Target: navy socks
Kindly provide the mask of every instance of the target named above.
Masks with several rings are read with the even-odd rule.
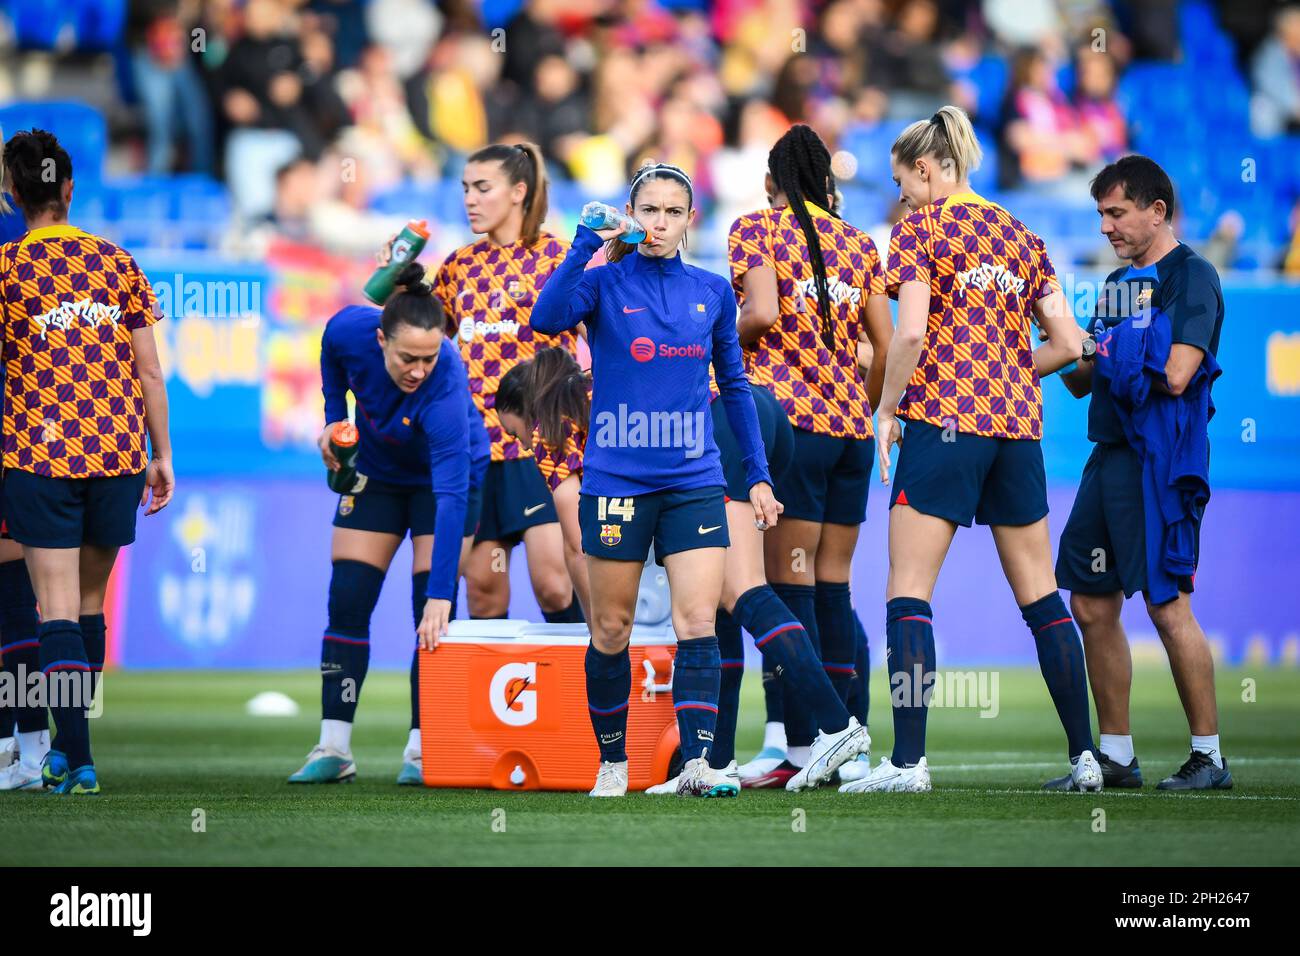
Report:
[[[102,673],[106,654],[106,620],[104,615],[101,613],[92,615],[81,615],[79,619],[85,649],[90,670],[92,694],[97,690]]]
[[[10,674],[15,688],[22,689],[29,686],[29,677],[40,670],[40,640],[38,634],[39,622],[34,591],[24,561],[20,559],[0,564],[0,655],[4,671]],[[17,732],[35,732],[49,729],[49,718],[45,708],[40,706],[17,706],[0,714],[0,736],[10,736],[16,727]]]
[[[89,669],[79,624],[69,620],[44,621],[40,626],[40,666],[46,677],[47,700],[55,729],[52,747],[66,756],[69,768],[74,770],[92,763],[86,713],[91,703],[86,698],[89,687]]]
[[[1058,592],[1054,591],[1021,609],[1022,617],[1034,635],[1041,671],[1067,737],[1070,759],[1076,758],[1085,750],[1095,751],[1091,735],[1088,689],[1084,653],[1077,629]]]
[[[717,636],[679,641],[674,665],[673,686],[673,700],[677,718],[683,762],[698,758],[713,747],[717,720],[721,662]]]
[[[419,650],[417,637],[413,652],[410,673],[411,730],[420,729],[419,680]],[[412,581],[412,606],[414,626],[417,630],[422,619],[427,598],[427,588],[430,572],[414,573]]]
[[[868,726],[870,690],[869,686],[870,676],[870,654],[868,638],[859,616],[854,612],[854,621],[856,632],[854,677],[846,704],[850,714],[858,719],[860,725]]]
[[[934,683],[936,661],[931,608],[928,602],[916,598],[898,597],[887,602],[888,664],[895,737],[891,761],[895,766],[913,766],[924,756],[928,695]]]
[[[359,561],[342,560],[334,562],[329,591],[328,625],[323,637],[321,662],[322,684],[322,718],[353,722],[361,688],[368,670],[370,620],[378,600],[385,572],[374,566]]]
[[[809,745],[818,728],[827,732],[837,732],[847,727],[849,715],[817,657],[810,636],[797,618],[777,594],[775,587],[801,587],[809,599],[814,588],[803,586],[775,586],[763,585],[749,590],[737,600],[733,612],[736,619],[753,637],[758,648],[780,673],[787,715],[797,699],[796,710],[806,722],[800,730],[808,737],[807,742],[791,737],[790,723],[786,723],[787,742],[792,746]]]
[[[735,756],[735,738],[744,666],[743,642],[740,625],[732,615],[719,607],[716,618],[716,627],[721,669],[717,719],[713,747],[710,751],[709,758],[710,765],[716,769],[725,769]]]
[[[815,605],[815,590],[813,586],[776,583],[768,586],[802,626],[817,660],[819,670],[821,665],[821,652]],[[784,719],[787,743],[791,747],[811,746],[817,730],[817,721],[807,698],[788,685],[784,697]],[[747,629],[757,640],[764,632]],[[782,679],[788,679],[783,671]]]
[[[855,667],[857,630],[855,626],[856,615],[852,607],[849,584],[818,581],[815,586],[815,612],[821,644],[822,665],[841,700],[847,701],[852,685]]]
[[[586,686],[590,717],[603,762],[626,762],[626,732],[631,680],[630,658],[626,648],[616,655],[605,655],[592,644],[587,649],[585,660]]]
[[[552,612],[541,610],[546,623],[571,623],[584,624],[585,620],[581,609],[581,605],[575,594],[572,598],[569,606],[561,610]]]

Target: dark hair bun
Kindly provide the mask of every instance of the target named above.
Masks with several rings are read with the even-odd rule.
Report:
[[[406,294],[421,296],[428,296],[432,294],[432,286],[424,279],[425,273],[425,267],[417,262],[410,262],[403,267],[396,280],[396,285],[401,286]]]

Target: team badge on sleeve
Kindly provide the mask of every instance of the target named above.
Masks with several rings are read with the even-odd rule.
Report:
[[[602,525],[600,537],[601,542],[607,546],[613,547],[619,544],[621,540],[621,525],[607,525]]]

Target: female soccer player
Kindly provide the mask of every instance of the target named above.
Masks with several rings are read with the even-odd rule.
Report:
[[[772,207],[740,217],[731,227],[728,244],[734,290],[742,297],[738,330],[751,380],[774,393],[794,429],[794,465],[777,477],[776,493],[785,506],[781,527],[767,538],[767,571],[776,592],[806,630],[842,700],[849,697],[862,638],[850,596],[851,561],[865,512],[873,454],[871,408],[880,391],[892,324],[879,258],[872,239],[833,213],[835,189],[827,147],[808,126],[796,124],[770,150],[765,186]],[[754,783],[790,781],[806,765],[818,722],[804,693],[785,695],[787,754],[784,764],[764,767]],[[870,346],[873,356],[865,384],[859,371],[860,347]]]
[[[412,539],[413,612],[419,648],[432,649],[446,632],[458,579],[463,535],[472,533],[474,522],[471,495],[487,464],[487,434],[469,396],[467,375],[455,345],[444,335],[445,315],[418,262],[403,268],[396,291],[382,309],[350,305],[328,320],[322,340],[321,366],[326,426],[320,437],[322,459],[332,471],[341,467],[328,442],[335,425],[348,421],[346,393],[352,391],[356,404],[358,485],[340,496],[334,519],[327,627],[322,642],[322,721],[320,741],[289,783],[329,783],[354,779],[356,770],[350,747],[352,726],[369,659],[369,624],[391,561],[409,531]],[[417,656],[411,667],[412,722],[398,784],[422,783]]]
[[[564,542],[566,566],[585,616],[590,617],[590,596],[586,565],[582,555],[581,534],[578,519],[578,505],[591,402],[591,379],[567,349],[549,348],[540,350],[534,359],[517,364],[500,379],[494,407],[505,432],[530,448],[539,470],[553,496]]]
[[[594,231],[580,225],[569,253],[539,297],[532,317],[535,329],[554,334],[586,322],[592,355],[593,385],[591,433],[587,441],[579,512],[591,588],[592,641],[587,658],[588,703],[602,758],[592,796],[623,796],[627,786],[626,727],[631,678],[627,649],[643,564],[652,540],[668,574],[677,641],[673,694],[685,764],[678,792],[684,795],[734,796],[739,789],[708,766],[706,750],[712,745],[718,705],[720,659],[714,621],[721,595],[728,538],[722,471],[708,413],[708,371],[711,360],[728,416],[743,445],[751,518],[766,527],[776,524],[779,506],[772,494],[754,407],[741,365],[734,320],[735,300],[723,278],[684,264],[679,251],[694,215],[692,182],[678,167],[647,163],[632,180],[627,209],[649,233],[646,242],[634,247],[620,241],[607,250],[608,264],[583,272],[602,241],[616,239],[622,229]]]
[[[482,238],[451,253],[438,271],[433,288],[447,315],[449,333],[457,339],[475,403],[482,415],[492,443],[480,526],[466,570],[470,616],[479,618],[506,617],[510,606],[509,554],[522,539],[534,593],[547,622],[582,621],[564,561],[564,546],[554,505],[529,448],[504,433],[494,408],[500,377],[541,348],[558,345],[576,354],[576,335],[568,331],[554,338],[538,334],[529,321],[538,293],[567,252],[567,243],[540,229],[548,207],[547,177],[540,149],[533,143],[489,146],[469,156],[462,178],[465,208],[471,230]]]
[[[805,773],[790,789],[822,783],[842,763],[869,749],[869,736],[849,715],[826,676],[805,632],[767,583],[764,573],[763,532],[756,527],[748,489],[744,449],[731,427],[714,381],[710,381],[710,415],[725,482],[725,506],[730,544],[727,548],[721,601],[716,622],[721,664],[718,716],[708,765],[738,786],[741,780],[734,759],[734,742],[744,664],[741,625],[748,629],[765,655],[782,668],[793,691],[812,699],[824,730],[815,747],[814,775]],[[590,418],[590,380],[567,353],[553,348],[516,367],[502,379],[497,406],[504,426],[514,435],[525,436],[528,420],[537,422],[531,433],[536,459],[553,490],[567,542],[578,533],[579,485]],[[790,426],[781,407],[767,390],[750,384],[769,471],[773,475],[788,466],[793,445]],[[648,789],[649,794],[676,794],[680,776]],[[574,548],[580,550],[580,538],[574,538]]]
[[[893,228],[886,275],[887,289],[898,298],[898,328],[888,352],[876,434],[882,482],[889,483],[890,446],[902,443],[891,499],[886,624],[895,739],[892,756],[840,791],[928,791],[932,787],[925,757],[926,696],[936,668],[930,598],[957,525],[970,526],[973,520],[990,526],[1007,581],[1036,642],[1040,666],[1067,736],[1072,778],[1077,789],[1100,790],[1103,782],[1092,741],[1083,653],[1077,630],[1057,591],[1050,551],[1044,469],[1040,444],[1042,416],[1040,378],[1079,358],[1082,337],[1070,314],[1042,240],[1007,211],[971,192],[967,175],[980,164],[981,150],[967,115],[957,107],[949,106],[905,129],[892,147],[893,178],[910,213]],[[1036,321],[1047,336],[1035,351],[1029,326]],[[908,419],[904,442],[898,419]]]
[[[151,515],[168,505],[174,490],[165,387],[151,326],[161,317],[151,286],[132,257],[116,245],[72,226],[68,219],[74,184],[71,159],[51,133],[35,130],[16,133],[4,146],[0,183],[24,214],[29,232],[0,249],[0,296],[6,371],[4,413],[5,514],[10,535],[20,543],[41,612],[38,655],[42,672],[65,677],[49,681],[49,705],[56,733],[40,770],[45,784],[61,794],[94,794],[101,790],[92,759],[87,717],[95,670],[102,665],[105,640],[103,606],[108,579],[120,548],[134,542],[137,505]]]

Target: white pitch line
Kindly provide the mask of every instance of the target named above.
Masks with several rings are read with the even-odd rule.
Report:
[[[1300,802],[1300,797],[1268,795],[1200,794],[1181,792],[1173,799],[1238,800]],[[939,787],[933,792],[944,793],[974,793],[994,795],[1008,794],[1043,795],[1057,793],[1053,791],[1017,789],[992,789]],[[1124,792],[1116,789],[1110,789],[1091,795],[1102,797],[1125,797],[1138,798],[1149,797],[1149,794]]]

